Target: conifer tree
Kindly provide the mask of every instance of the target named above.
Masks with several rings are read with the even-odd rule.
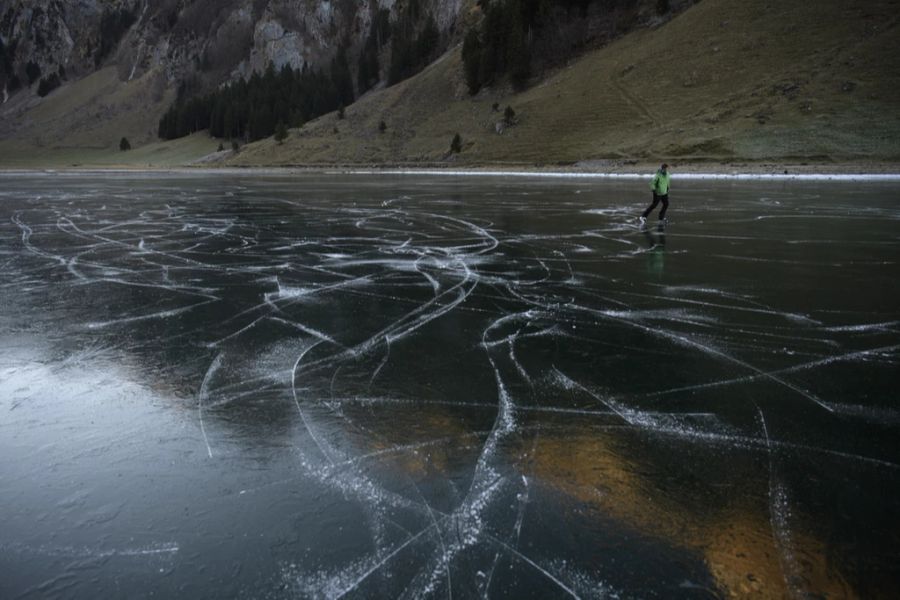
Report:
[[[57,73],[53,73],[49,76],[41,80],[38,86],[37,92],[40,97],[43,97],[47,95],[56,88],[60,86],[61,82]]]
[[[529,49],[526,42],[523,19],[516,0],[509,3],[513,10],[510,18],[505,50],[505,64],[508,68],[511,81],[517,89],[523,88],[531,74],[531,58]]]
[[[440,33],[433,17],[429,14],[423,29],[416,42],[418,58],[422,69],[431,62],[439,46],[440,40]]]
[[[374,16],[365,42],[359,56],[357,74],[357,84],[360,95],[370,89],[379,81],[380,71],[379,52],[390,38],[391,28],[389,17],[391,13],[386,9],[381,9]]]
[[[452,153],[460,153],[462,148],[462,141],[459,133],[457,132],[452,139],[450,149]]]
[[[25,73],[28,80],[29,85],[33,84],[36,81],[41,77],[42,72],[39,65],[31,61],[26,64]]]
[[[282,144],[284,140],[288,137],[288,132],[286,127],[283,121],[279,121],[277,125],[275,130],[274,137],[275,141],[280,145]]]
[[[481,80],[480,76],[483,50],[478,29],[473,27],[467,33],[463,43],[462,52],[462,57],[464,65],[464,72],[467,85],[470,93],[474,95],[478,92],[481,87]]]
[[[339,102],[344,105],[350,104],[355,100],[354,95],[352,77],[347,60],[345,46],[342,44],[339,48],[337,53],[331,64],[331,79],[334,84]]]

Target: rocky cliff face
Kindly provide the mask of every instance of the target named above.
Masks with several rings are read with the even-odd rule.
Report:
[[[4,102],[13,95],[41,93],[63,81],[81,78],[104,66],[117,65],[120,80],[127,81],[154,70],[164,75],[169,87],[191,78],[209,86],[263,70],[271,61],[277,68],[287,64],[295,68],[325,65],[343,44],[352,59],[362,46],[377,12],[386,9],[394,18],[414,2],[422,15],[431,15],[444,35],[453,30],[466,0],[61,0],[0,0],[0,83]]]

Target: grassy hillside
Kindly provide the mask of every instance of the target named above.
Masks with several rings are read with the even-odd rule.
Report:
[[[172,92],[166,89],[164,77],[159,73],[150,72],[129,82],[121,82],[116,66],[109,66],[81,79],[64,85],[43,98],[23,94],[16,96],[0,108],[0,165],[10,167],[91,165],[114,165],[136,160],[137,154],[119,153],[119,141],[126,136],[134,148],[155,143],[158,117],[173,98]]]
[[[578,164],[605,168],[664,160],[678,164],[849,164],[891,168],[900,161],[900,32],[898,28],[900,0],[820,0],[816,2],[773,2],[765,0],[704,0],[662,25],[637,31],[577,59],[519,95],[502,85],[470,97],[463,80],[459,46],[414,78],[389,88],[369,93],[347,109],[344,120],[331,113],[292,131],[282,145],[268,139],[244,147],[241,152],[220,162],[237,166],[371,164],[554,166]],[[200,136],[165,144],[154,141],[157,121],[172,97],[154,73],[125,84],[110,67],[78,82],[67,84],[43,100],[12,101],[0,110],[0,166],[138,165],[165,166],[193,163],[216,149],[218,141]],[[496,127],[507,104],[517,112],[516,124],[497,134]],[[137,150],[120,154],[117,143],[124,134]],[[449,154],[451,140],[458,131],[464,151]]]
[[[269,139],[250,146],[228,162],[243,165],[342,163],[416,163],[548,165],[607,160],[706,162],[772,161],[777,162],[892,162],[900,159],[900,38],[897,0],[829,0],[777,3],[762,0],[705,0],[659,28],[638,31],[581,58],[522,94],[513,94],[507,89],[486,90],[474,98],[467,95],[461,72],[459,47],[414,79],[367,96],[347,109],[344,121],[330,114],[293,131],[282,145]],[[494,103],[515,109],[519,123],[498,135],[494,129],[503,114],[491,111]],[[446,157],[454,132],[463,138],[463,152],[451,158]],[[377,126],[382,119],[388,127],[382,134]]]

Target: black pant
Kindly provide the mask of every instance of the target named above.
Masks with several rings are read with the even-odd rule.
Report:
[[[668,194],[663,195],[659,195],[654,192],[653,195],[653,203],[643,212],[642,216],[645,218],[653,211],[660,202],[662,202],[662,209],[660,210],[659,217],[660,220],[664,219],[668,206]]]

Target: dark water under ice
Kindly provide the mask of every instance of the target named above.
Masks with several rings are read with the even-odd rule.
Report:
[[[524,598],[893,597],[900,586],[900,410],[897,385],[900,347],[900,184],[873,183],[674,181],[669,227],[640,230],[635,218],[648,199],[647,182],[361,175],[247,176],[224,174],[0,176],[0,598],[421,598]]]

